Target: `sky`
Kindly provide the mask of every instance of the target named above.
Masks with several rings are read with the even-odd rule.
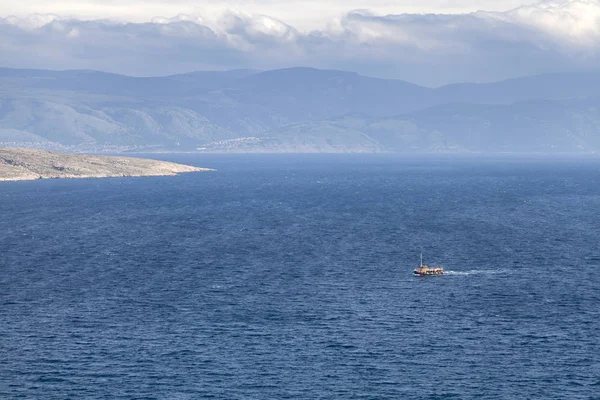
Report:
[[[257,0],[191,1],[125,0],[0,0],[0,67],[56,69],[92,69],[138,76],[154,76],[201,70],[221,70],[247,68],[263,70],[296,66],[349,70],[372,76],[400,79],[429,86],[465,81],[486,82],[539,73],[596,69],[600,67],[600,0],[548,0],[540,2],[516,0],[397,0],[345,1],[291,0],[287,1]]]

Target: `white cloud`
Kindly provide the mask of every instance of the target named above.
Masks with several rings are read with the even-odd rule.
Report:
[[[531,6],[523,6],[506,13],[506,17],[520,24],[527,25],[559,40],[570,41],[574,45],[590,45],[595,46],[600,35],[600,3],[596,0],[570,0],[566,1],[549,1]]]
[[[17,26],[22,29],[27,30],[39,29],[40,28],[51,23],[56,20],[60,20],[60,16],[53,14],[31,14],[24,18],[14,17],[16,16],[10,16],[5,19],[5,23],[12,25]]]
[[[159,75],[201,69],[259,68],[266,69],[298,65],[355,70],[367,74],[401,78],[422,83],[435,84],[463,80],[491,80],[520,75],[567,69],[600,67],[600,2],[588,0],[549,1],[505,11],[482,11],[466,14],[411,14],[383,15],[370,11],[352,11],[339,18],[333,18],[320,29],[309,31],[298,29],[278,18],[258,13],[228,11],[213,15],[183,14],[173,18],[158,17],[147,23],[128,23],[103,20],[93,21],[59,18],[54,15],[34,15],[22,18],[0,18],[0,65],[17,67],[98,69],[135,75]]]
[[[215,16],[229,10],[246,13],[270,15],[274,18],[285,21],[299,29],[320,29],[331,19],[340,17],[350,10],[368,7],[379,14],[426,13],[464,13],[482,10],[504,11],[521,5],[534,3],[535,0],[412,0],[345,0],[288,0],[284,1],[270,0],[171,0],[167,2],[163,0],[53,0],[0,0],[0,16],[15,15],[23,17],[33,13],[43,14],[50,13],[81,19],[92,19],[107,18],[133,22],[148,22],[155,16],[181,14],[200,14],[208,16]]]

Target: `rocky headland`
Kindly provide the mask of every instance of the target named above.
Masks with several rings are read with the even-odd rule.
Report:
[[[121,177],[166,176],[172,176],[180,173],[210,171],[212,169],[200,168],[174,163],[140,158],[108,156],[96,156],[77,154],[71,154],[37,150],[0,147],[0,181],[11,181],[66,178],[88,178]]]

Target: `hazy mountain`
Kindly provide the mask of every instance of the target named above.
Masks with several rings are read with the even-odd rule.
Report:
[[[600,103],[595,96],[600,92],[600,73],[553,74],[528,77],[487,84],[458,84],[432,89],[400,81],[365,77],[351,72],[295,68],[263,72],[247,70],[216,72],[200,72],[153,78],[138,78],[93,71],[56,71],[0,69],[0,144],[87,151],[147,150],[293,152],[469,151],[599,151],[598,127]]]
[[[484,84],[463,83],[444,86],[435,90],[435,101],[430,105],[447,103],[460,102],[479,104],[507,104],[521,101],[537,99],[560,99],[594,97],[600,93],[600,72],[587,71],[587,72],[546,74],[512,79],[499,82]]]
[[[156,96],[161,97],[180,97],[185,95],[196,94],[225,87],[231,82],[257,73],[259,71],[245,70],[196,72],[163,77],[154,77],[140,78],[96,71],[79,70],[65,71],[30,70],[20,70],[0,68],[0,81],[3,87],[10,87],[40,89],[48,89],[62,91],[72,91],[84,93],[133,96],[145,98]]]
[[[297,131],[312,130],[320,130],[326,133],[333,125],[340,129],[345,128],[353,132],[358,131],[376,141],[384,149],[395,152],[421,151],[428,152],[569,152],[600,151],[600,98],[593,98],[584,100],[536,100],[504,105],[449,104],[430,108],[406,115],[382,118],[375,118],[356,115],[351,115],[320,122],[323,128],[315,127],[315,123],[309,123],[310,128],[299,127]]]

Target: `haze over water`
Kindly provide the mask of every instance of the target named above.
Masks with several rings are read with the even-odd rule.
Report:
[[[271,156],[163,155],[168,160],[218,169],[214,172],[159,178],[79,180],[2,183],[0,192],[0,398],[78,398],[117,399],[147,398],[280,399],[516,398],[597,399],[600,392],[600,301],[599,288],[600,163],[597,159],[519,158],[481,158],[366,156]],[[440,264],[450,273],[444,277],[416,278],[411,275],[422,251],[427,264]]]

